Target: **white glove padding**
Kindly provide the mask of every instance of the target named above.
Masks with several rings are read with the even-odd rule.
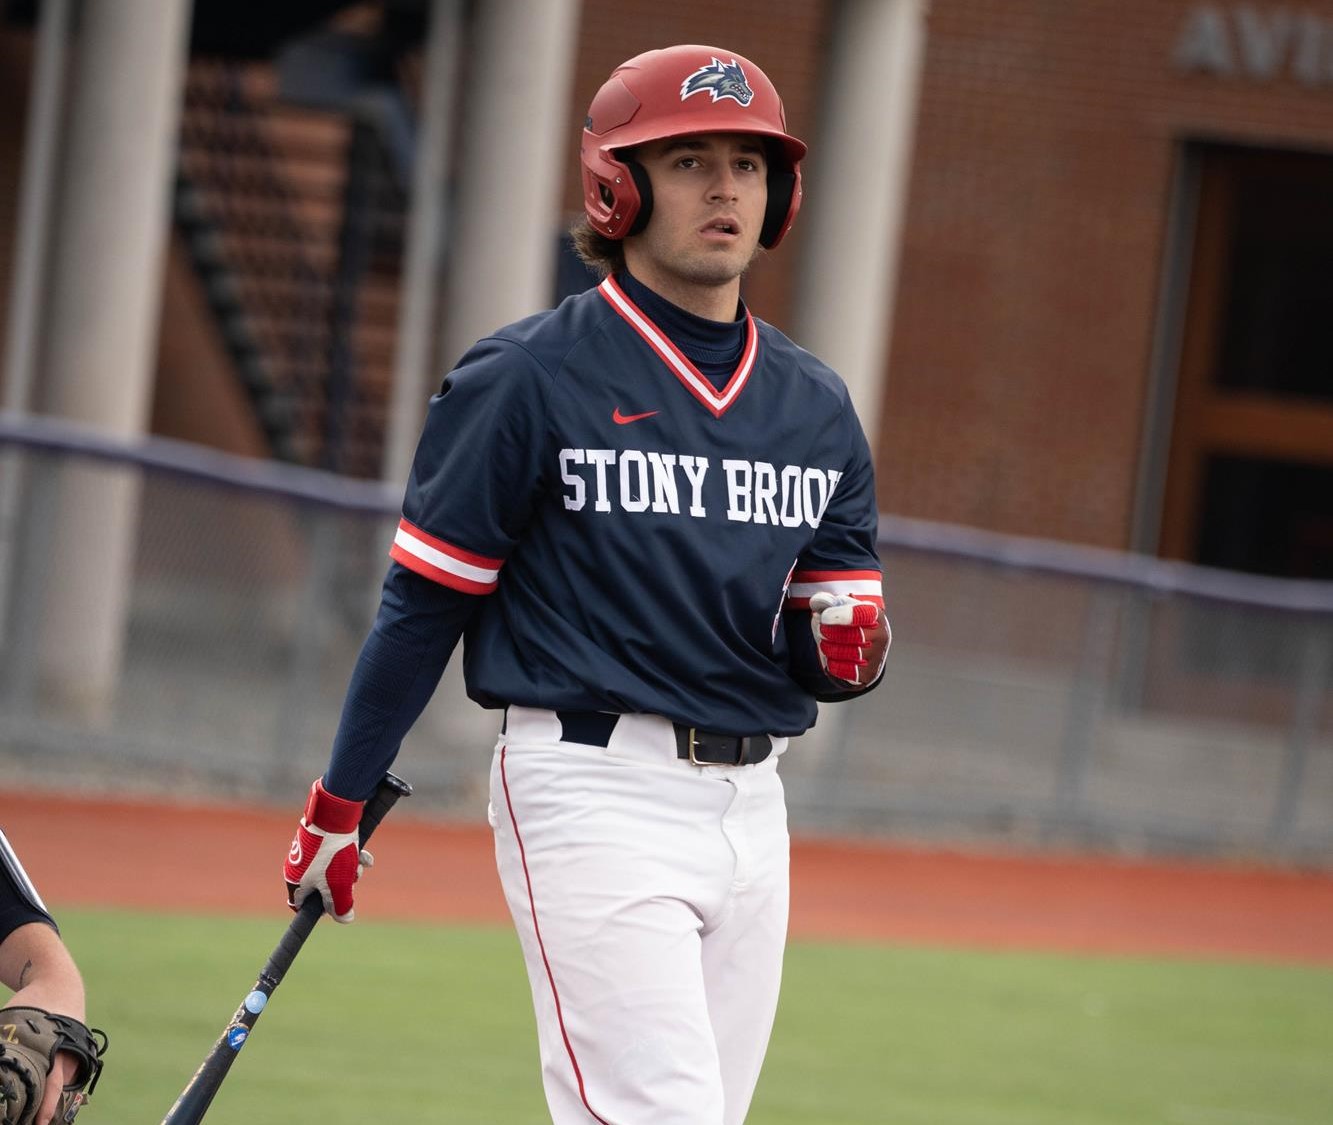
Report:
[[[874,683],[881,674],[891,642],[891,630],[883,609],[873,603],[819,591],[810,598],[811,626],[821,666],[829,676],[857,687],[866,687]]]
[[[339,923],[350,923],[355,919],[353,887],[364,869],[374,864],[372,854],[358,847],[358,828],[364,803],[338,797],[324,790],[321,779],[315,781],[284,866],[289,905],[296,910],[310,893],[317,891],[323,900],[326,911]]]

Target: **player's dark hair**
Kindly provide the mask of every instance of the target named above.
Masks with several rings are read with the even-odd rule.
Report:
[[[607,238],[594,229],[585,216],[581,216],[569,230],[575,252],[583,263],[603,278],[623,269],[626,265],[623,242]]]

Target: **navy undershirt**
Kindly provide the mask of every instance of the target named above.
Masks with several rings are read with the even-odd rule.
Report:
[[[480,604],[480,598],[444,586],[391,562],[383,587],[378,614],[353,670],[324,780],[327,791],[352,800],[367,799],[391,764],[402,740],[428,703],[469,618]]]
[[[650,289],[625,270],[616,275],[616,279],[625,293],[671,340],[719,391],[725,387],[740,361],[746,340],[743,306],[738,306],[737,319],[730,321],[717,321],[701,317],[677,306]]]
[[[356,801],[368,798],[395,758],[402,740],[426,706],[480,598],[445,587],[394,563],[389,566],[378,614],[353,671],[324,782],[330,792]],[[717,389],[725,387],[740,360],[746,342],[743,306],[737,306],[739,319],[729,322],[710,321],[677,307],[622,270],[616,277],[623,290],[663,331]]]

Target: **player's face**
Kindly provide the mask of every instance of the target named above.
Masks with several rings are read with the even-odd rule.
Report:
[[[742,134],[703,134],[646,143],[634,155],[648,174],[653,190],[652,215],[644,232],[625,240],[625,255],[630,271],[648,286],[679,305],[698,311],[699,299],[712,297],[724,320],[734,317],[740,277],[756,254],[767,202],[767,168],[764,148],[759,138]]]

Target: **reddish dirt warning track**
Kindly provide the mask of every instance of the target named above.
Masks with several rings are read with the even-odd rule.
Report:
[[[967,854],[801,839],[793,844],[792,934],[799,937],[1032,950],[1246,958],[1333,965],[1333,873],[1091,859]],[[164,805],[124,800],[99,801],[27,793],[8,796],[0,810],[0,822],[49,904],[286,916],[279,868],[294,829],[295,813],[215,805]],[[362,885],[357,902],[361,917],[492,922],[509,920],[495,874],[490,833],[485,826],[439,824],[398,813],[373,844],[377,864]]]

